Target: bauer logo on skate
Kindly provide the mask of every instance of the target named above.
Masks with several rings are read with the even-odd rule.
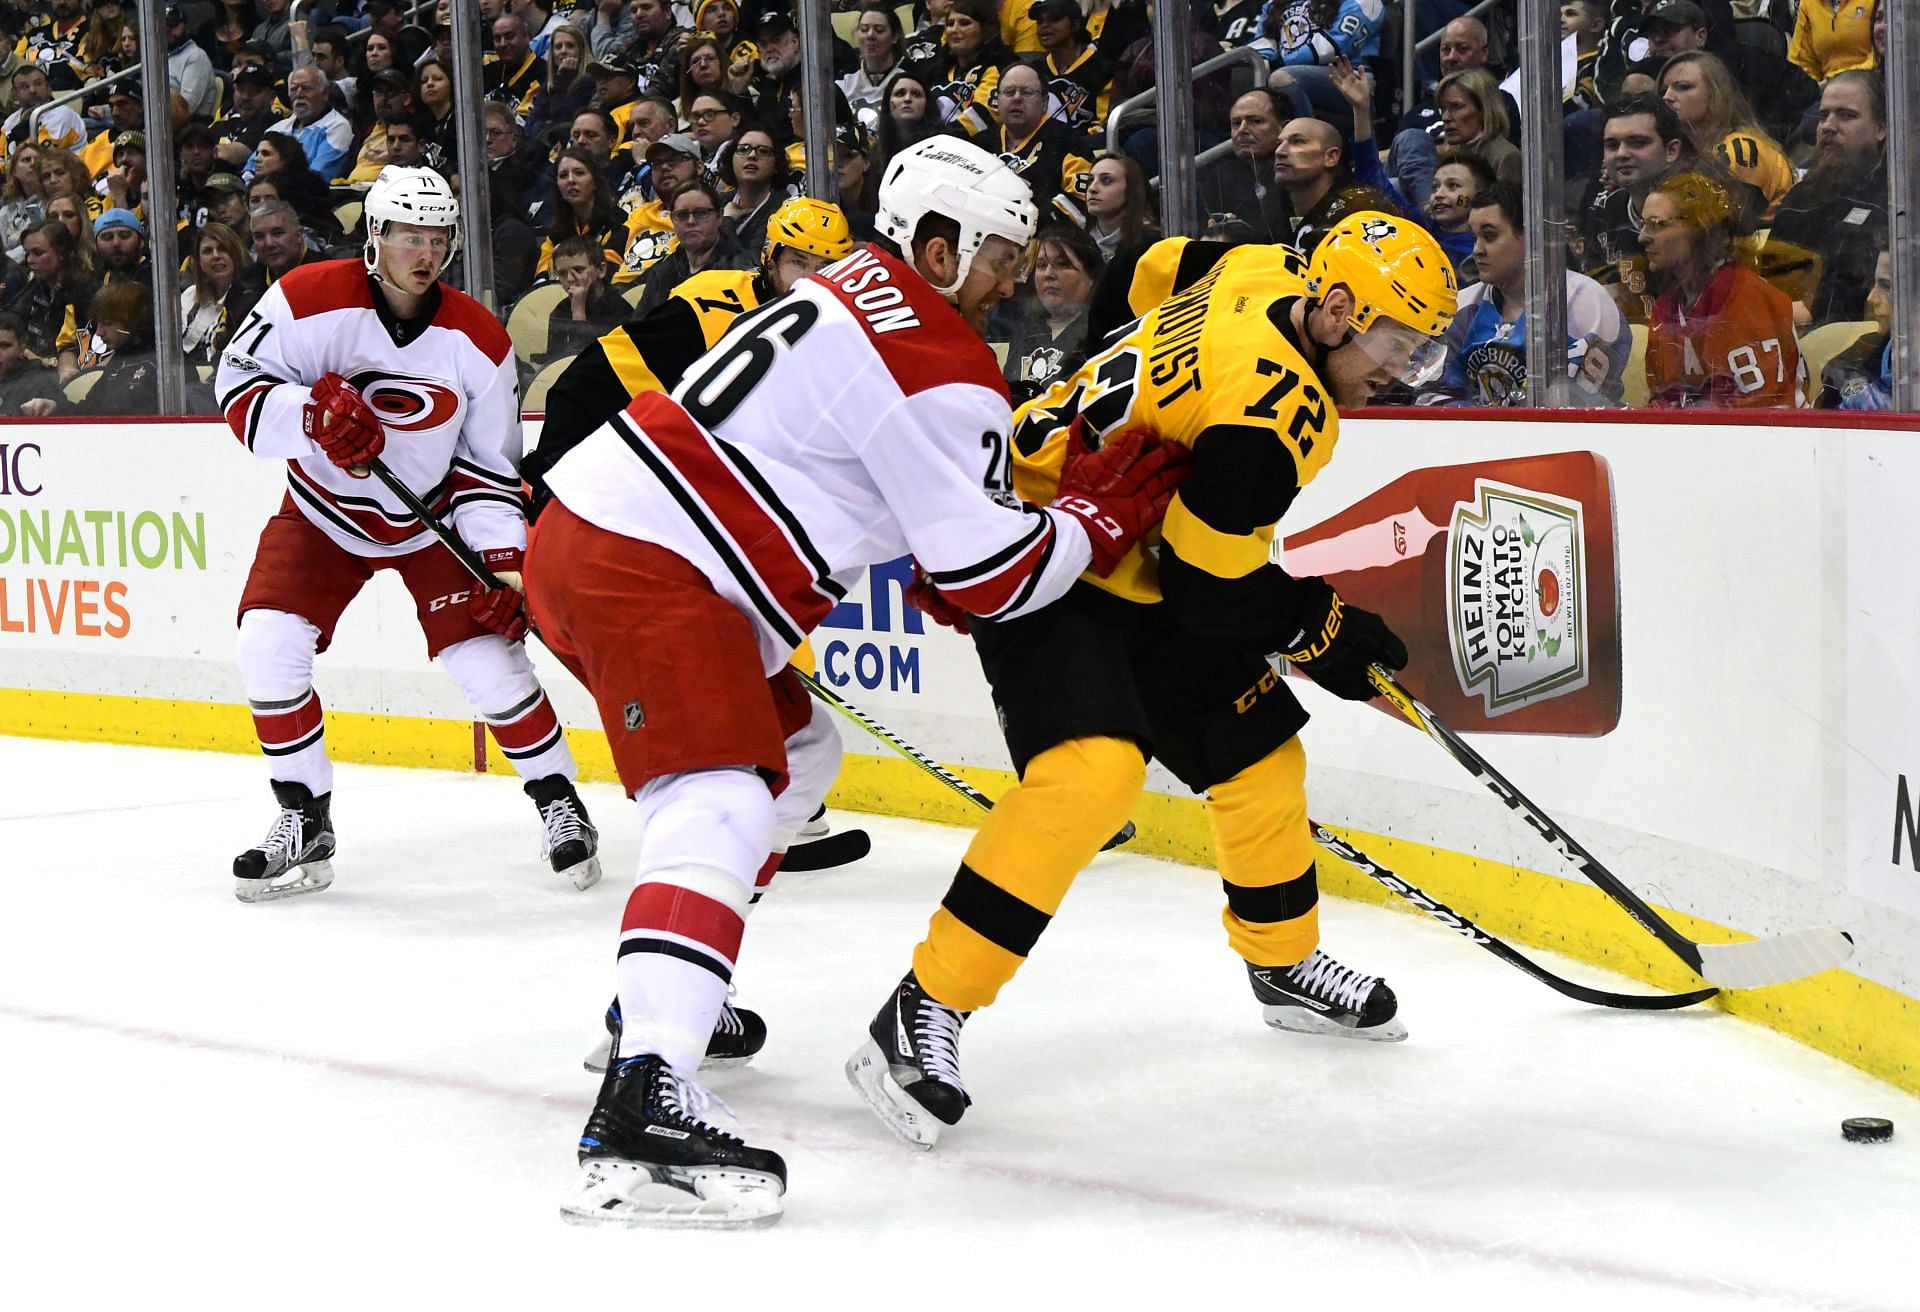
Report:
[[[368,371],[356,375],[350,380],[381,418],[389,432],[410,432],[434,429],[451,422],[462,406],[460,395],[441,380]]]
[[[1581,505],[1483,480],[1477,483],[1478,504],[1456,504],[1453,517],[1447,591],[1452,654],[1462,690],[1480,692],[1488,716],[1497,715],[1535,699],[1585,687],[1589,676]]]

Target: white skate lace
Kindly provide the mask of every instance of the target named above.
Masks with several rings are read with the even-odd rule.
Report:
[[[734,1006],[729,1002],[723,1004],[717,1027],[720,1032],[728,1034],[744,1034],[744,1027]]]
[[[919,1066],[924,1076],[952,1086],[964,1093],[965,1087],[959,1073],[957,1045],[964,1014],[923,997],[915,1011],[912,1029]]]
[[[1345,966],[1316,949],[1310,957],[1287,971],[1287,978],[1303,990],[1356,1012],[1360,1011],[1378,978]]]
[[[283,809],[275,821],[268,834],[258,847],[267,857],[267,874],[271,876],[283,870],[301,850],[303,838],[303,813],[296,809]]]
[[[586,827],[571,798],[562,797],[541,808],[544,827],[543,845],[540,857],[545,860],[560,845],[585,838]]]
[[[740,1118],[726,1102],[702,1086],[662,1069],[658,1094],[660,1109],[667,1114],[694,1125],[702,1131],[726,1138],[736,1138],[719,1128],[705,1117],[708,1108],[717,1108],[736,1124],[740,1124]]]

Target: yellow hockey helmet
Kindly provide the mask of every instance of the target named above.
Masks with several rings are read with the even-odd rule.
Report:
[[[1319,298],[1336,284],[1345,285],[1356,300],[1351,323],[1355,333],[1366,333],[1380,315],[1390,318],[1429,338],[1445,334],[1457,311],[1458,282],[1451,262],[1431,235],[1412,221],[1378,212],[1357,212],[1342,220],[1323,238],[1311,257],[1308,274],[1310,293]]]
[[[795,197],[781,204],[769,219],[762,259],[764,264],[771,267],[781,246],[834,261],[851,254],[853,244],[849,224],[844,214],[837,205],[805,197]]]
[[[1411,221],[1378,212],[1357,212],[1340,221],[1322,240],[1308,263],[1308,295],[1321,299],[1336,285],[1346,287],[1355,300],[1349,324],[1354,343],[1389,374],[1416,388],[1438,377],[1445,364],[1444,336],[1457,313],[1458,285],[1452,263],[1429,233]]]

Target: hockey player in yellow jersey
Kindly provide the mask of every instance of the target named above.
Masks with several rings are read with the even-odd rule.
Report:
[[[670,391],[690,364],[713,347],[740,315],[789,290],[794,283],[850,253],[853,245],[848,220],[837,205],[805,197],[785,201],[770,217],[759,269],[703,271],[685,280],[653,312],[615,328],[574,359],[551,389],[538,447],[525,458],[522,473],[532,489],[535,514],[547,500],[542,476],[569,450],[643,392]]]
[[[1277,525],[1299,490],[1324,468],[1338,443],[1339,414],[1396,380],[1416,385],[1438,376],[1458,291],[1450,263],[1429,234],[1400,218],[1361,212],[1338,224],[1308,261],[1286,247],[1160,242],[1102,293],[1142,317],[1111,337],[1079,370],[1019,409],[1014,430],[1016,495],[1045,503],[1072,443],[1098,444],[1140,428],[1192,450],[1194,462],[1163,523],[1159,541],[1136,547],[1107,578],[1085,575],[1065,599],[1027,619],[970,625],[1020,782],[987,816],[903,978],[846,1067],[851,1082],[897,1137],[924,1149],[970,1104],[958,1067],[958,1033],[968,1014],[989,1004],[1034,948],[1076,874],[1133,812],[1152,758],[1205,798],[1226,896],[1225,931],[1273,1028],[1386,1041],[1405,1037],[1387,984],[1318,949],[1317,882],[1304,798],[1303,711],[1277,670],[1283,657],[1342,699],[1369,699],[1368,665],[1405,666],[1406,649],[1376,615],[1345,604],[1322,579],[1289,577],[1271,558]],[[941,618],[937,578],[916,599]]]

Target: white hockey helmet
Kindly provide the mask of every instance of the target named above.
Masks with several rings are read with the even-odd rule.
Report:
[[[877,231],[910,257],[913,239],[924,215],[939,214],[959,224],[958,272],[952,284],[935,289],[950,297],[967,278],[973,258],[989,236],[1000,236],[1023,248],[1031,241],[1038,220],[1030,187],[1003,159],[959,138],[930,137],[897,154],[889,163],[878,190]]]
[[[426,227],[449,228],[449,246],[441,267],[443,272],[458,251],[459,203],[446,179],[432,168],[389,165],[382,169],[367,192],[363,209],[369,239],[363,253],[368,272],[377,272],[378,244],[390,223],[396,222]]]

